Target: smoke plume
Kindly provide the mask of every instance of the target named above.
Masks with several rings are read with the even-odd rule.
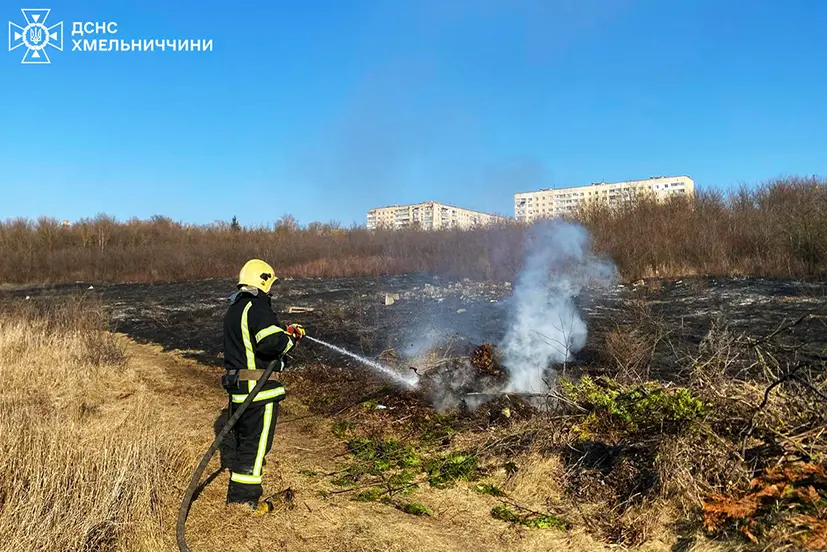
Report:
[[[507,320],[508,328],[500,347],[510,380],[505,392],[543,393],[554,383],[555,373],[553,366],[569,361],[586,343],[587,327],[578,310],[575,300],[585,286],[594,284],[603,285],[615,281],[617,272],[612,263],[597,259],[591,254],[589,234],[583,226],[559,220],[541,222],[532,226],[527,237],[525,263],[516,281]]]

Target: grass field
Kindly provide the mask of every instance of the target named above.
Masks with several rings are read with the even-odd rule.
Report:
[[[519,402],[497,401],[470,414],[434,412],[425,402],[340,370],[310,353],[301,359],[302,370],[285,374],[292,398],[283,405],[265,485],[278,510],[262,519],[223,504],[226,481],[218,453],[206,472],[215,476],[196,500],[187,527],[190,546],[199,551],[272,549],[381,551],[390,550],[604,550],[607,544],[638,550],[823,550],[827,517],[827,441],[825,437],[827,379],[823,363],[795,363],[795,327],[781,328],[774,336],[740,336],[716,326],[697,348],[668,338],[670,331],[642,308],[630,323],[619,324],[605,336],[604,354],[555,391],[554,409],[535,411]],[[175,550],[174,529],[178,505],[192,469],[211,441],[226,399],[217,384],[217,369],[108,332],[108,309],[92,296],[6,302],[0,324],[0,423],[4,436],[0,453],[0,550],[137,551]],[[681,383],[652,379],[648,368],[654,346],[674,351],[674,371]]]

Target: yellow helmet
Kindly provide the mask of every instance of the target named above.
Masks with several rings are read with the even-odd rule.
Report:
[[[258,259],[253,259],[246,262],[239,272],[238,282],[238,286],[250,286],[258,288],[269,294],[272,284],[277,280],[274,269],[267,263]]]

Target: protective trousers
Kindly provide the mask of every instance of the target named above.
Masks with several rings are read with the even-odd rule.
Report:
[[[230,480],[228,488],[227,503],[248,503],[252,506],[256,506],[262,494],[262,475],[266,455],[271,449],[280,403],[271,401],[264,404],[251,403],[234,426],[235,440],[235,454],[231,465]],[[240,404],[232,403],[229,416],[233,415]]]

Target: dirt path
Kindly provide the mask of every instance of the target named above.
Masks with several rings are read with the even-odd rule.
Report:
[[[404,513],[386,504],[354,502],[348,492],[325,498],[318,491],[333,489],[319,474],[335,472],[345,463],[344,444],[333,435],[329,421],[308,413],[298,396],[291,396],[282,405],[272,451],[268,456],[264,480],[265,496],[290,488],[295,493],[291,505],[277,500],[277,511],[263,517],[252,517],[244,507],[230,507],[224,504],[228,476],[226,471],[219,471],[193,505],[187,526],[188,543],[194,552],[287,550],[410,551],[509,551],[606,550],[577,529],[567,533],[551,529],[540,530],[516,527],[490,517],[490,511],[497,500],[476,493],[466,484],[443,490],[427,488],[416,491],[409,499],[425,505],[433,511],[433,517],[418,517]],[[177,354],[165,353],[157,346],[139,344],[129,341],[132,365],[152,394],[159,394],[166,406],[158,414],[159,423],[175,424],[180,429],[181,443],[190,460],[186,471],[191,471],[214,438],[214,423],[226,404],[226,396],[217,384],[218,371]],[[168,489],[163,523],[169,549],[175,550],[175,524],[178,507],[190,474],[186,474]],[[220,459],[216,452],[203,478],[219,470]]]

